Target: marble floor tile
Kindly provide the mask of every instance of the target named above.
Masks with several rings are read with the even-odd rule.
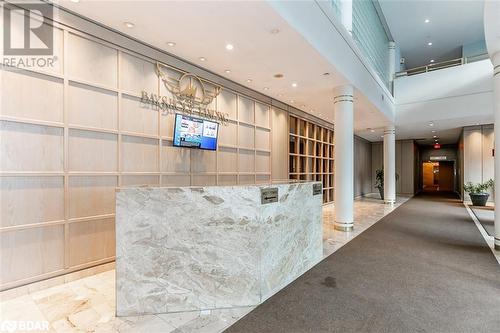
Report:
[[[78,273],[63,281],[67,282],[53,287],[50,282],[45,289],[39,290],[40,283],[35,289],[27,288],[27,294],[22,293],[18,296],[14,293],[9,294],[9,298],[0,300],[0,321],[47,321],[49,325],[49,332],[120,332],[148,333],[191,332],[216,333],[222,331],[251,311],[255,307],[242,307],[204,311],[198,311],[151,315],[135,317],[115,317],[115,269],[103,272],[95,270],[97,274],[77,279]],[[396,204],[392,206],[384,205],[381,200],[373,198],[364,198],[355,200],[354,229],[351,233],[334,230],[333,225],[335,208],[333,204],[323,206],[323,225],[324,257],[332,254],[393,210],[410,198],[408,197],[398,197]]]

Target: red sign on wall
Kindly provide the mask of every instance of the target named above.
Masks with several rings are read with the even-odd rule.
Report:
[[[441,148],[441,144],[434,144],[434,149],[440,149]]]

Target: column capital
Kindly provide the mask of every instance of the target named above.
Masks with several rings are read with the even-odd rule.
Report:
[[[343,86],[338,86],[334,88],[333,93],[334,91],[334,104],[338,103],[339,102],[353,102],[353,96],[354,90],[352,85],[341,85]]]
[[[396,47],[396,43],[394,41],[390,41],[388,44],[388,48],[391,49],[395,49]]]
[[[491,60],[493,64],[494,68],[494,76],[500,75],[500,51],[498,51],[491,56]]]
[[[385,135],[390,134],[395,134],[395,126],[393,125],[388,125],[384,127],[384,130],[383,134]]]

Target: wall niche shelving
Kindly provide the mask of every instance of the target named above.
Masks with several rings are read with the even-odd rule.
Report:
[[[323,127],[303,119],[294,116],[290,116],[289,151],[289,175],[290,179],[301,180],[320,181],[323,185],[323,203],[332,202],[334,197],[334,146],[333,141],[334,135],[333,130]]]

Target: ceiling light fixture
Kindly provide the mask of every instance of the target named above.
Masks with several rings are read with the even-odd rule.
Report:
[[[290,104],[291,102],[293,105],[294,101],[295,100],[290,100]]]
[[[281,31],[277,28],[274,28],[270,30],[270,34],[277,34]]]
[[[323,76],[328,76],[331,74],[329,72],[325,72],[324,74],[323,72]]]
[[[202,61],[206,61],[206,58],[204,57],[200,57],[199,60]]]
[[[431,58],[430,63],[434,63],[435,61],[436,60],[432,59]]]
[[[434,134],[433,138],[437,138],[436,134],[435,136]]]
[[[292,83],[292,87],[295,87],[293,88],[297,87],[297,83],[293,82],[295,83]]]
[[[271,89],[268,87],[264,87],[263,89],[267,91],[267,90]]]
[[[423,22],[428,23],[431,21],[429,19],[424,19],[426,20]]]
[[[432,46],[434,44],[432,42],[428,42],[427,44],[428,46]]]
[[[376,131],[374,129],[370,129],[370,132],[373,133]]]
[[[75,3],[79,3],[81,1],[79,0],[71,0],[71,2]]]
[[[235,47],[231,44],[226,44],[226,47],[225,45],[226,50],[233,50],[234,48]]]
[[[435,133],[436,133],[436,130],[433,130],[430,132]]]
[[[431,122],[430,121],[429,126],[433,127],[435,125],[433,124],[435,123]]]
[[[278,73],[273,76],[276,78],[283,78],[284,75],[280,73]]]
[[[177,44],[174,42],[167,42],[167,45],[171,47],[173,47]]]
[[[124,25],[128,28],[134,28],[135,26],[133,23],[129,22],[124,22]]]
[[[246,81],[247,83],[251,83],[252,81],[252,79],[247,79]]]
[[[282,97],[284,95],[280,93],[276,95],[279,97]]]
[[[231,70],[230,69],[226,69],[225,72],[225,73],[229,73],[227,74],[231,73]]]

